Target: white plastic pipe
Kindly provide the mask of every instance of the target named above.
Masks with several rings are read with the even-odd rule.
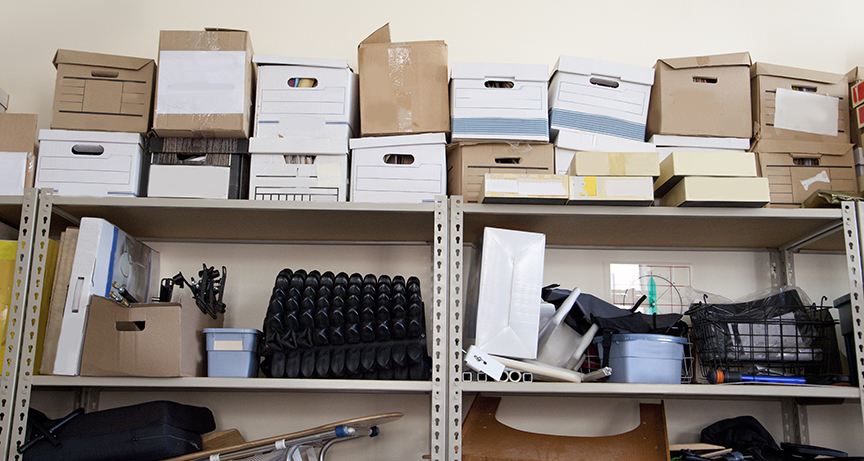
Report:
[[[555,367],[541,362],[516,360],[498,356],[492,356],[506,367],[525,372],[533,373],[535,375],[540,375],[568,382],[581,383],[583,379],[582,373],[564,369],[559,367]]]

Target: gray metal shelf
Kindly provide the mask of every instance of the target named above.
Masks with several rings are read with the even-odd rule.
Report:
[[[221,378],[199,377],[160,378],[118,377],[96,377],[38,376],[32,378],[32,385],[41,390],[57,390],[87,387],[116,390],[144,390],[148,389],[195,390],[212,390],[246,392],[265,391],[337,392],[344,393],[429,393],[432,389],[431,381],[388,381],[366,380],[280,379],[254,378]]]

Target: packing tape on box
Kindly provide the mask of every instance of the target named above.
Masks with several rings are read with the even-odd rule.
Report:
[[[243,114],[248,100],[243,82],[236,81],[236,75],[244,75],[246,63],[246,51],[176,51],[164,50],[159,52],[159,75],[157,93],[156,114],[193,114],[197,115],[222,114]]]
[[[410,91],[404,89],[410,87],[405,81],[407,76],[405,71],[405,67],[411,64],[410,52],[410,48],[397,45],[391,45],[388,49],[389,72],[390,82],[393,87],[396,98],[397,110],[397,127],[400,132],[405,131],[409,132],[413,131],[414,125],[412,109],[412,104],[413,96]]]

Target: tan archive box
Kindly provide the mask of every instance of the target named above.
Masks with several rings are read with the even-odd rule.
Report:
[[[387,23],[358,45],[358,61],[360,84],[360,127],[362,136],[374,136],[441,132],[450,133],[450,119],[448,89],[448,69],[447,46],[443,41],[391,42],[389,28]]]
[[[479,199],[480,203],[535,204],[566,204],[569,198],[569,177],[565,175],[515,174],[494,174],[486,173],[484,177],[483,187],[481,189]]]
[[[224,318],[220,314],[216,320],[200,311],[191,297],[183,294],[180,303],[164,303],[134,304],[130,307],[123,306],[109,299],[93,295],[91,299],[81,364],[80,376],[194,377],[207,375],[204,360],[206,352],[203,328],[222,328]]]
[[[0,195],[22,195],[25,188],[34,186],[36,167],[36,152],[37,126],[38,116],[34,114],[24,114],[0,113]]]
[[[817,189],[850,192],[856,192],[857,188],[852,145],[847,143],[815,143],[768,140],[759,140],[751,150],[757,154],[757,163],[760,176],[769,179],[772,207],[797,207]]]
[[[554,170],[554,147],[551,143],[462,142],[447,145],[447,169],[448,195],[462,195],[465,202],[478,203],[484,175],[488,173],[533,174],[552,174]]]
[[[208,29],[203,31],[161,31],[159,45],[159,66],[154,107],[153,129],[161,137],[249,138],[252,119],[252,102],[255,77],[252,61],[253,51],[250,33],[238,30]]]
[[[659,156],[658,152],[622,153],[592,152],[580,152],[575,153],[569,169],[569,174],[573,176],[622,176],[655,177],[660,176]]]
[[[751,68],[751,90],[754,130],[754,135],[756,139],[826,143],[848,143],[850,139],[849,104],[849,87],[845,75],[789,67],[763,63],[755,63]],[[836,124],[834,119],[836,113]]]
[[[661,206],[680,207],[736,207],[759,208],[763,207],[770,201],[769,179],[756,177],[685,177],[672,188],[660,201]]]
[[[757,177],[756,153],[748,152],[684,152],[671,152],[660,165],[660,175],[654,183],[655,197],[662,197],[685,177],[696,176],[725,177]]]
[[[751,59],[748,52],[730,54],[658,60],[655,65],[655,77],[651,92],[647,123],[648,138],[655,134],[744,138],[750,138],[752,134],[752,124],[750,88],[750,71]]]
[[[146,133],[150,128],[156,65],[153,59],[120,56],[59,49],[56,53],[53,62],[57,72],[51,124],[52,129]]]

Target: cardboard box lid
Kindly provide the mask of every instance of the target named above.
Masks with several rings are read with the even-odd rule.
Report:
[[[351,70],[347,60],[335,59],[312,58],[292,57],[286,57],[271,55],[264,55],[254,54],[252,62],[259,65],[274,65],[293,66],[316,67],[328,68],[345,69]]]
[[[751,65],[751,79],[760,76],[770,76],[811,81],[819,83],[830,84],[836,84],[842,82],[846,82],[846,75],[825,72],[764,63],[758,62]]]
[[[657,152],[656,145],[652,142],[643,142],[622,138],[599,134],[566,130],[560,130],[554,142],[554,147],[579,151],[631,152]]]
[[[291,137],[253,137],[249,139],[249,154],[256,154],[312,155],[343,155],[348,154],[348,139],[340,138]]]
[[[750,147],[750,138],[732,138],[712,137],[690,136],[664,135],[655,134],[647,141],[661,147],[681,147],[725,149],[738,150],[748,150]]]
[[[81,65],[85,66],[115,68],[120,69],[135,70],[139,70],[151,63],[155,63],[153,59],[122,56],[96,53],[58,49],[53,60],[55,68],[60,64]]]
[[[848,143],[830,143],[780,140],[766,139],[759,139],[750,151],[757,153],[786,153],[794,155],[798,154],[810,156],[815,155],[831,155],[840,156],[849,154],[855,145]]]
[[[148,150],[152,153],[202,154],[248,154],[249,148],[249,140],[245,138],[172,138],[152,137],[148,139]]]
[[[143,145],[143,137],[137,133],[107,132],[67,130],[49,130],[43,129],[39,131],[39,141],[46,141],[82,142],[91,143],[139,144]]]
[[[350,139],[350,149],[374,148],[396,146],[411,145],[434,144],[446,144],[446,135],[443,133],[425,133],[427,134],[393,136],[358,138],[354,138]]]
[[[694,57],[675,58],[659,59],[658,62],[662,62],[673,69],[702,68],[707,67],[734,66],[750,66],[752,62],[748,51],[740,53],[735,53]]]
[[[2,113],[0,116],[0,152],[33,152],[35,147],[36,141],[37,122],[38,116],[35,114],[18,114]]]
[[[522,81],[529,81],[546,82],[548,74],[548,65],[520,64],[502,64],[480,63],[455,62],[451,64],[451,79],[500,79]]]
[[[560,55],[552,72],[553,75],[560,70],[562,72],[583,75],[594,75],[613,78],[627,82],[648,85],[652,85],[654,81],[654,69],[651,67],[644,67],[585,58],[564,55]]]

